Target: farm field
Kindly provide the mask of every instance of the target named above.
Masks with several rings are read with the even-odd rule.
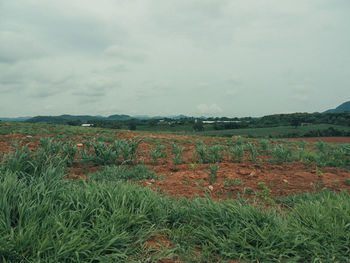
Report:
[[[257,138],[265,138],[272,137],[270,138],[299,137],[303,137],[307,138],[311,135],[320,133],[321,134],[316,136],[325,136],[321,133],[323,132],[327,134],[330,128],[339,131],[350,132],[350,127],[346,126],[329,124],[315,124],[304,126],[297,127],[291,126],[261,127],[263,128],[245,128],[231,129],[215,130],[213,124],[203,124],[203,131],[193,132],[193,125],[177,125],[173,126],[165,125],[157,125],[152,127],[146,126],[137,126],[136,130],[154,132],[173,133],[171,134],[187,135],[204,136],[225,137],[238,136]]]
[[[345,126],[326,124],[315,124],[313,125],[303,126],[296,128],[292,126],[282,126],[262,128],[248,128],[242,129],[220,130],[216,130],[206,131],[202,132],[203,135],[208,136],[215,136],[228,137],[240,135],[246,137],[255,137],[259,138],[270,137],[274,138],[279,137],[281,138],[286,137],[303,137],[307,134],[311,132],[320,131],[326,130],[331,128],[339,130],[350,131],[349,127]]]
[[[1,178],[0,183],[0,259],[4,262],[350,262],[350,146],[348,137],[296,139],[248,139],[240,137],[226,138],[102,129],[39,124],[9,123],[0,122]]]

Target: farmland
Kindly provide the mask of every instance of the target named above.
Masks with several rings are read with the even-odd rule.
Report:
[[[348,138],[337,138],[335,143],[319,140],[249,139],[241,137],[211,137],[150,132],[137,132],[97,128],[74,127],[58,125],[0,122],[0,149],[1,155],[0,176],[0,261],[5,262],[350,262],[350,146]],[[264,137],[272,134],[265,130]]]

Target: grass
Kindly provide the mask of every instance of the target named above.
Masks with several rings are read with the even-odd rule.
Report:
[[[94,180],[100,181],[101,180],[109,181],[130,180],[134,180],[153,179],[157,178],[156,174],[144,165],[141,164],[134,167],[130,168],[129,167],[124,165],[118,166],[108,166],[102,171],[91,175],[91,179]]]
[[[225,137],[238,136],[236,135],[247,137],[265,138],[292,137],[302,137],[309,132],[317,131],[318,130],[323,131],[328,129],[333,128],[337,130],[348,132],[350,129],[348,126],[335,125],[331,124],[317,124],[302,126],[296,128],[293,126],[281,126],[261,128],[249,128],[235,129],[215,130],[213,125],[211,124],[204,125],[204,131],[197,132],[193,130],[193,125],[185,124],[187,125],[177,125],[173,126],[165,125],[157,125],[152,127],[146,126],[137,126],[137,130],[147,131],[154,132],[163,132],[168,133],[189,135],[204,136],[214,136]]]
[[[341,130],[350,131],[350,128],[346,126],[333,125],[329,124],[316,124],[314,125],[304,126],[296,128],[292,126],[283,126],[264,128],[253,128],[239,129],[223,130],[219,130],[205,131],[198,134],[205,136],[218,136],[222,137],[241,136],[248,137],[267,138],[289,137],[289,135],[294,133],[298,136],[295,137],[302,137],[305,133],[316,130],[323,130],[327,129],[331,127]]]
[[[227,187],[237,187],[242,185],[243,184],[241,180],[238,178],[232,180],[228,179],[225,179],[224,182],[224,186]]]
[[[15,147],[11,153],[0,156],[0,262],[160,262],[167,259],[173,262],[177,259],[187,262],[227,262],[240,259],[249,262],[350,262],[350,195],[346,192],[337,193],[325,190],[319,192],[291,196],[281,199],[272,199],[269,188],[264,182],[259,183],[256,195],[258,199],[249,201],[242,196],[236,200],[214,201],[210,198],[174,199],[139,186],[137,181],[145,179],[159,179],[150,169],[139,163],[139,141],[119,141],[110,145],[96,143],[102,150],[99,156],[107,155],[106,160],[110,160],[107,153],[108,147],[118,153],[120,162],[106,162],[103,170],[89,175],[87,180],[62,180],[68,173],[67,167],[72,164],[76,149],[73,143],[56,141],[52,139],[43,139],[40,146],[34,151],[27,145]],[[274,162],[302,160],[328,166],[349,167],[349,145],[331,145],[319,143],[314,150],[300,143],[291,143],[266,141],[250,145],[250,152],[245,141],[236,139],[229,147],[233,159],[240,161],[242,152],[250,157],[268,153]],[[219,161],[223,149],[206,147],[203,162]],[[167,243],[158,249],[147,247],[147,240],[155,236],[160,236]],[[174,144],[172,158],[182,161],[183,148]],[[214,183],[219,164],[209,165],[210,182]],[[227,187],[242,187],[242,182],[237,179],[224,182]],[[107,132],[101,140],[105,141],[115,137]],[[39,128],[35,125],[27,125],[28,133]],[[61,125],[59,132],[68,132]],[[42,126],[49,131],[51,126]],[[76,135],[82,136],[78,128]],[[118,143],[126,144],[123,149]],[[25,132],[20,123],[21,132]],[[122,149],[126,150],[123,158]],[[350,179],[343,178],[348,183]]]
[[[266,262],[349,262],[350,254],[350,195],[344,192],[337,194],[327,191],[312,195],[290,198],[283,201],[291,206],[286,217],[277,210],[267,210],[260,207],[233,200],[218,203],[208,199],[178,200],[169,198],[131,184],[113,180],[91,181],[87,183],[60,180],[63,174],[52,168],[30,182],[18,178],[14,173],[7,171],[0,173],[0,259],[4,262],[156,262],[163,257],[181,258],[189,262],[216,262],[219,257],[223,263],[231,259],[243,259],[249,262],[261,261]],[[151,253],[144,242],[157,233],[163,235],[172,247],[158,254]]]

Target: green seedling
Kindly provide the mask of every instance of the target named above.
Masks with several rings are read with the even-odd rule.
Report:
[[[231,155],[231,160],[234,162],[242,162],[244,157],[244,147],[240,145],[236,145],[229,148],[229,151]]]
[[[217,162],[215,165],[209,165],[209,170],[207,171],[209,175],[209,180],[210,184],[212,184],[216,181],[217,177],[217,172],[219,168],[219,166]]]
[[[256,145],[250,142],[249,141],[246,145],[246,148],[249,152],[250,158],[252,162],[256,162],[257,154],[258,156],[258,151]]]
[[[225,179],[224,182],[224,186],[227,187],[237,187],[242,185],[242,181],[238,178],[232,180],[228,179]]]
[[[261,200],[269,204],[273,204],[275,203],[273,199],[270,197],[272,192],[270,188],[264,183],[266,182],[258,182],[257,185],[260,190],[261,191],[256,192],[256,196],[260,198],[261,198]]]
[[[349,186],[350,186],[350,178],[346,178],[345,180],[345,184]]]
[[[197,167],[196,163],[189,163],[188,166],[192,171],[195,171],[196,167]]]
[[[176,166],[182,163],[183,161],[182,152],[183,154],[184,148],[174,143],[171,144],[172,150],[174,155],[170,157],[173,161],[175,166]]]

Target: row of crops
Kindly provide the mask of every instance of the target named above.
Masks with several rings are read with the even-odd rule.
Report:
[[[48,164],[53,164],[59,167],[67,167],[72,166],[75,161],[79,161],[85,164],[91,163],[95,165],[135,165],[140,162],[144,163],[145,155],[152,160],[151,164],[156,165],[160,159],[166,160],[169,156],[175,166],[184,162],[191,163],[219,163],[225,160],[233,162],[243,162],[244,160],[261,163],[264,162],[281,163],[302,161],[308,166],[313,164],[323,168],[327,166],[349,168],[350,166],[350,146],[345,144],[341,145],[332,145],[321,142],[316,143],[311,150],[305,142],[289,144],[273,143],[267,140],[263,140],[254,142],[232,141],[225,145],[216,144],[214,145],[207,145],[202,142],[197,142],[193,151],[185,161],[184,154],[185,148],[176,143],[164,144],[159,143],[152,147],[147,152],[140,147],[142,140],[130,140],[120,139],[108,144],[97,140],[86,141],[81,148],[71,142],[64,142],[56,141],[51,138],[41,138],[37,149],[30,149],[29,145],[15,146],[12,152],[5,154],[0,158],[12,172],[20,171],[25,174],[37,173],[41,174],[43,167]]]
[[[322,161],[329,165],[349,167],[349,148],[343,145],[335,146],[320,143],[311,148],[303,144],[277,144],[269,141],[251,142],[233,140],[224,145],[208,145],[200,142],[196,143],[192,153],[185,155],[186,148],[179,143],[158,143],[146,151],[139,140],[116,140],[108,144],[92,140],[84,142],[82,147],[77,147],[76,143],[58,141],[51,138],[42,138],[36,149],[29,145],[17,145],[8,153],[2,155],[0,163],[0,262],[161,262],[165,260],[191,262],[228,262],[240,259],[249,262],[350,262],[350,196],[347,192],[335,193],[326,191],[315,194],[294,195],[283,200],[291,208],[285,213],[277,208],[267,209],[243,199],[215,202],[209,198],[187,199],[173,199],[130,183],[130,179],[134,180],[155,178],[155,174],[141,164],[147,155],[153,165],[162,160],[170,158],[174,165],[184,162],[213,163],[213,170],[217,163],[223,161],[241,162],[247,160],[254,162],[264,161],[279,162],[302,160],[320,165]],[[94,180],[85,181],[62,180],[68,169],[77,162],[106,166],[103,170],[97,172]],[[164,246],[149,247],[146,241],[159,237],[165,242]]]

